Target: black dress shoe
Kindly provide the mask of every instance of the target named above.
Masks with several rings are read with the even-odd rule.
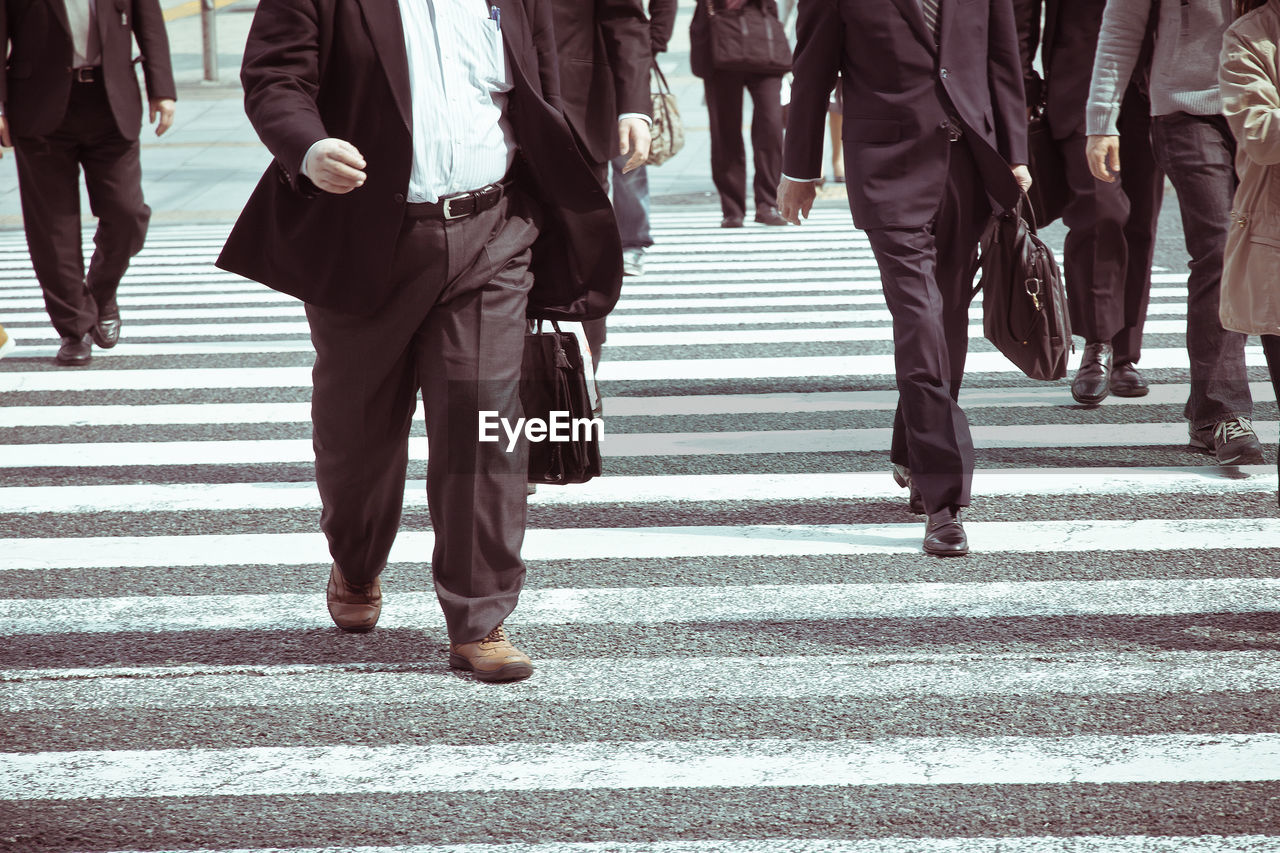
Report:
[[[1103,401],[1110,393],[1110,379],[1112,360],[1112,344],[1105,342],[1088,342],[1085,347],[1080,365],[1071,386],[1072,396],[1079,403],[1086,405],[1095,405]]]
[[[925,514],[925,510],[920,492],[912,482],[909,469],[902,465],[896,463],[892,464],[892,475],[898,486],[909,489],[909,510],[916,514]]]
[[[929,555],[943,557],[967,555],[968,551],[967,537],[962,524],[959,519],[959,508],[949,508],[933,514],[929,517],[923,542],[923,550]]]
[[[1149,386],[1146,380],[1132,363],[1116,364],[1112,370],[1110,378],[1110,392],[1120,397],[1141,397],[1149,394]]]
[[[97,323],[91,328],[91,335],[93,340],[100,348],[107,349],[114,347],[118,342],[121,328],[121,322],[117,302],[113,299],[100,309]]]
[[[783,218],[776,208],[771,206],[759,206],[755,216],[755,222],[771,226],[784,226],[789,224],[787,220]]]
[[[740,228],[744,226],[744,221],[742,216],[725,216],[722,220],[720,227],[725,228]]]
[[[66,336],[61,339],[61,345],[55,359],[55,363],[62,366],[83,366],[90,362],[92,355],[92,347],[90,335],[86,335],[82,337]]]

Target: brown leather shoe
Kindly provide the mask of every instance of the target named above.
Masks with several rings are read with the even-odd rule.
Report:
[[[345,631],[359,633],[370,632],[375,626],[380,614],[382,599],[379,579],[375,577],[369,585],[351,585],[344,579],[335,563],[332,568],[326,591],[329,612],[336,625]]]
[[[472,671],[477,679],[488,682],[512,681],[528,678],[533,670],[531,659],[511,643],[507,637],[503,625],[499,625],[484,638],[472,643],[451,644],[450,666],[457,669]]]

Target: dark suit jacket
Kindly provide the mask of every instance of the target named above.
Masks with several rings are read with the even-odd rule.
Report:
[[[1085,134],[1085,114],[1093,67],[1106,0],[1014,0],[1015,13],[1028,103],[1034,105],[1043,101],[1051,133],[1056,139]],[[1143,87],[1149,74],[1154,32],[1150,27],[1132,80]],[[1034,69],[1032,62],[1039,47],[1043,79]],[[1041,29],[1042,8],[1044,23]]]
[[[603,164],[618,154],[617,116],[626,113],[651,114],[649,71],[651,63],[649,26],[642,0],[550,0],[552,6],[561,85],[565,115],[582,142],[590,159]]]
[[[848,192],[855,222],[860,228],[919,227],[933,219],[947,181],[950,143],[944,125],[951,119],[958,125],[980,168],[987,191],[1002,208],[1012,205],[1018,192],[1008,164],[1026,164],[1026,114],[1017,39],[1010,0],[942,0],[940,46],[935,46],[918,0],[804,0],[799,8],[790,115],[785,143],[784,174],[807,179],[821,174],[829,95],[841,71],[844,104],[843,133]]]
[[[0,0],[0,57],[8,50],[8,59],[0,69],[0,103],[4,103],[4,115],[13,135],[27,137],[44,135],[58,128],[65,115],[72,85],[73,42],[63,0]],[[131,141],[138,138],[142,120],[142,101],[131,56],[134,35],[140,47],[148,97],[153,98],[177,98],[164,19],[158,0],[98,0],[96,18],[101,44],[101,62],[107,96],[120,134]]]
[[[247,42],[241,74],[248,116],[274,159],[249,200],[217,262],[219,266],[321,306],[357,313],[374,313],[391,293],[390,268],[403,217],[412,159],[410,82],[401,21],[396,0],[270,0],[259,5]],[[610,204],[578,150],[561,110],[550,11],[547,0],[490,0],[501,8],[502,31],[514,80],[506,108],[520,152],[516,167],[522,187],[540,202],[544,214],[532,264],[536,284],[530,296],[530,314],[568,319],[603,316],[617,299],[621,280],[621,251]],[[321,193],[299,171],[311,144],[329,136],[349,140],[368,162],[366,184],[348,194]]]
[[[649,0],[648,11],[650,22],[650,37],[651,53],[655,55],[666,51],[673,31],[677,12],[677,0]]]
[[[706,8],[706,0],[696,0],[693,16],[690,27],[690,64],[692,73],[701,78],[709,77],[713,72],[710,36],[710,25]],[[766,13],[775,17],[779,16],[776,0],[747,0],[747,2],[760,4]],[[714,0],[717,10],[723,6],[722,0]]]
[[[1060,139],[1085,132],[1085,111],[1094,59],[1106,0],[1071,0],[1068,5],[1059,0],[1014,0],[1024,78],[1028,102],[1034,105],[1043,100],[1051,133]],[[1044,79],[1033,70],[1032,62],[1039,46]],[[1043,32],[1040,25],[1042,8],[1044,12]]]

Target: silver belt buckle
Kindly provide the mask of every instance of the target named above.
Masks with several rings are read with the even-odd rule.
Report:
[[[452,212],[452,203],[455,201],[460,201],[470,197],[472,193],[463,193],[463,194],[447,197],[442,200],[443,205],[442,210],[443,219],[450,220],[461,218],[470,214],[470,212],[460,212],[456,214]]]
[[[92,66],[82,66],[74,68],[74,76],[76,81],[82,83],[87,83],[94,82],[94,76],[95,68]]]

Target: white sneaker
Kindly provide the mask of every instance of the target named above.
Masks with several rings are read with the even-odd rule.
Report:
[[[643,260],[644,248],[624,249],[622,254],[623,264],[623,271],[625,276],[639,276],[643,274]]]

